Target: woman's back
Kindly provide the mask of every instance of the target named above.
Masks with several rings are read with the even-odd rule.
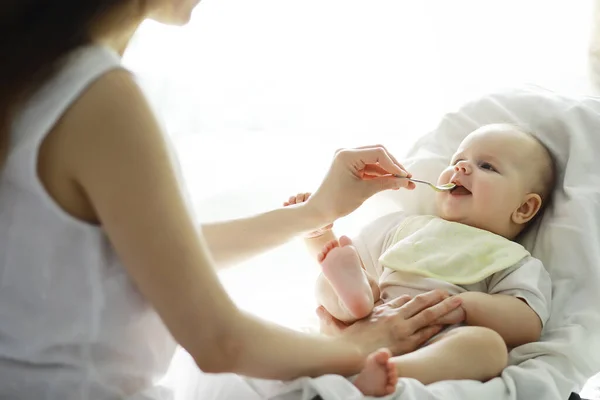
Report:
[[[27,103],[12,125],[10,148],[0,180],[0,398],[23,399],[87,399],[124,398],[142,390],[163,374],[176,346],[161,320],[133,285],[104,233],[98,226],[84,222],[72,216],[53,200],[40,177],[44,171],[38,171],[38,157],[42,143],[63,115],[100,76],[121,66],[117,54],[102,47],[88,47],[74,52],[62,70]]]

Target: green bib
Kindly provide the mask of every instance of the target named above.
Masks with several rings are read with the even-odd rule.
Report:
[[[435,216],[412,216],[405,219],[394,234],[393,245],[378,259],[383,266],[398,271],[421,275],[459,285],[472,284],[483,280],[491,275],[514,265],[519,261],[530,254],[523,246],[493,233],[463,224],[447,221]]]

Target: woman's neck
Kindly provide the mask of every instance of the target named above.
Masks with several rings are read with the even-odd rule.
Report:
[[[107,16],[101,20],[91,29],[91,35],[93,42],[107,47],[115,51],[122,57],[134,34],[145,17],[135,14],[130,8],[126,8]]]
[[[98,37],[95,42],[111,49],[118,53],[121,57],[123,56],[131,40],[131,39],[137,28],[136,25],[136,29],[117,35],[106,36],[102,37]]]

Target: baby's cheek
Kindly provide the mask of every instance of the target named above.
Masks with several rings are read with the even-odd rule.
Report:
[[[476,193],[477,203],[484,205],[491,205],[490,202],[493,202],[497,195],[496,191],[493,185],[485,184],[481,184],[473,191]]]
[[[491,210],[498,210],[506,207],[506,202],[510,196],[507,192],[498,188],[493,185],[486,185],[481,192],[480,204],[482,204],[486,209]]]
[[[435,194],[435,201],[436,207],[438,210],[443,207],[444,201],[444,199],[442,195],[444,193],[439,193],[439,192]]]
[[[438,178],[437,184],[441,184],[448,183],[452,175],[452,170],[447,168],[447,169],[442,172]]]

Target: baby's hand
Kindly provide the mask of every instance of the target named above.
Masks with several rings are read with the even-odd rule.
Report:
[[[286,207],[292,205],[299,204],[307,201],[312,193],[300,193],[295,196],[291,196],[283,205]],[[328,225],[307,234],[306,237],[309,238],[313,238],[321,236],[328,231],[332,229],[333,223]]]

